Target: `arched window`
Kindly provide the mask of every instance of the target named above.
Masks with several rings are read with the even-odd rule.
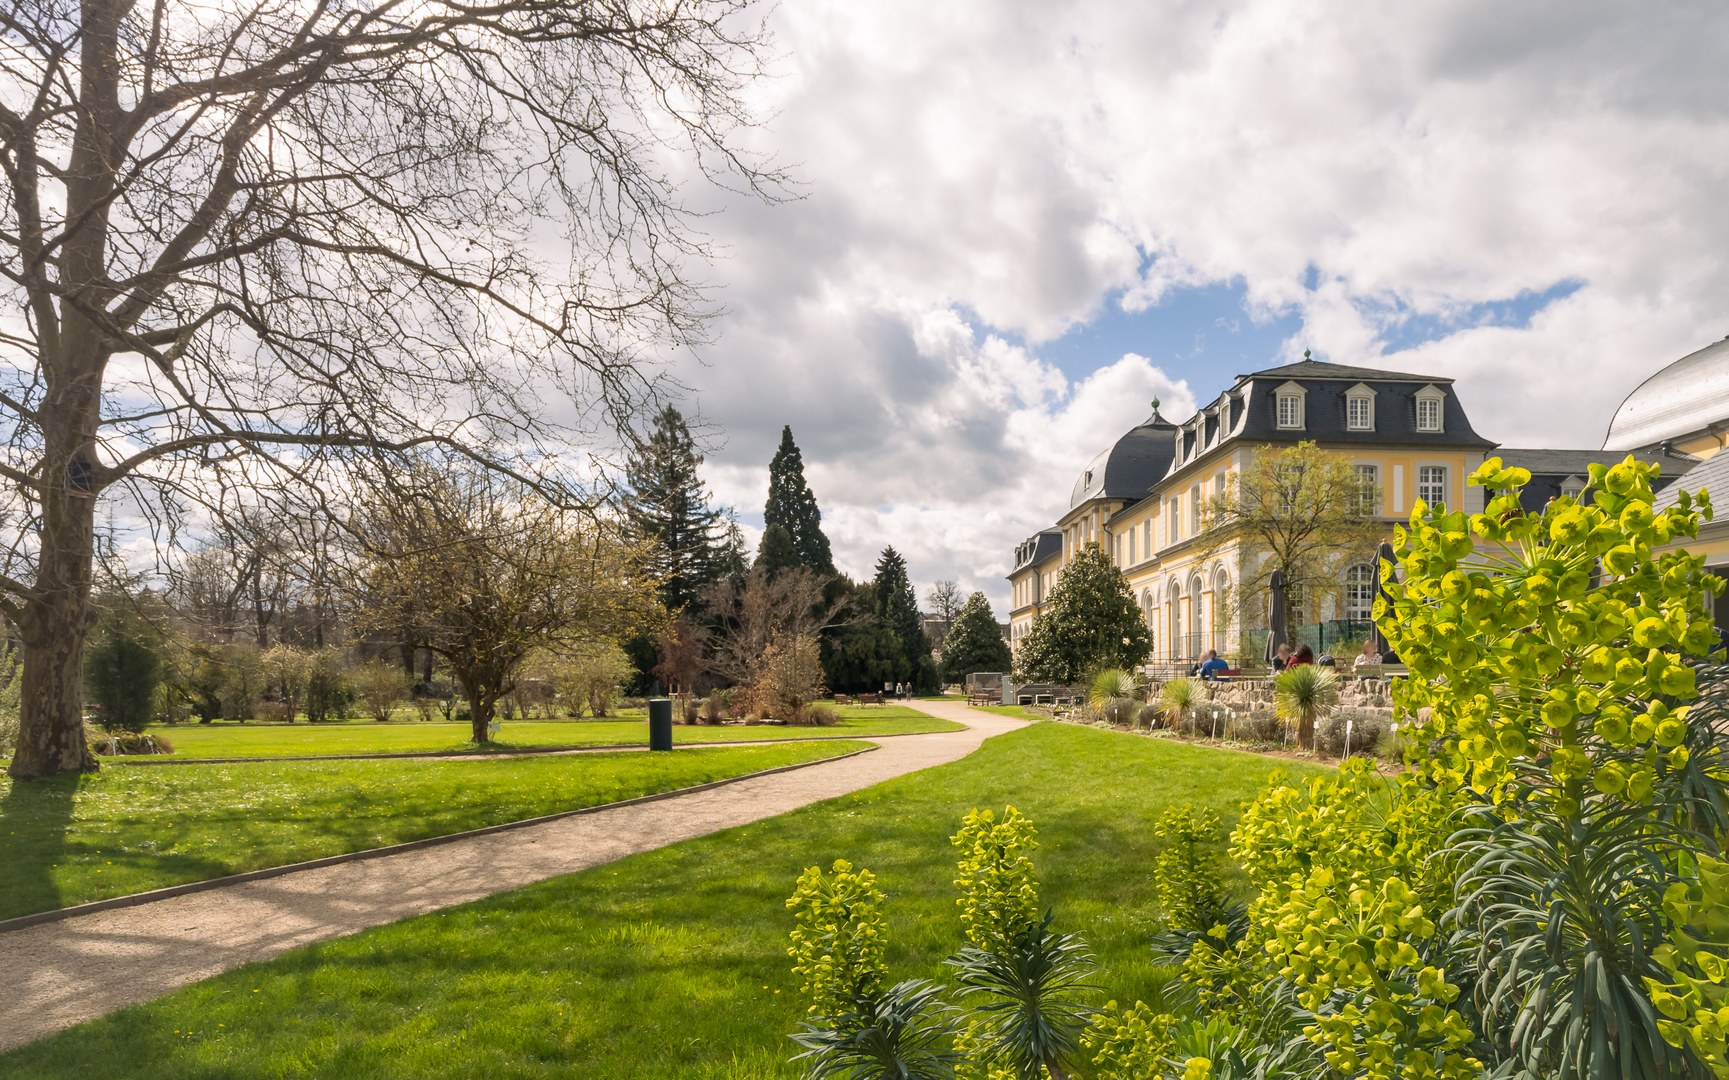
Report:
[[[1173,660],[1183,658],[1182,590],[1179,583],[1173,579],[1167,592],[1168,601],[1166,642],[1164,650],[1166,657]]]
[[[1344,616],[1347,620],[1366,621],[1372,618],[1373,605],[1377,594],[1376,570],[1373,564],[1356,564],[1346,569],[1344,587]]]
[[[1230,579],[1227,570],[1222,566],[1216,566],[1213,572],[1212,594],[1213,600],[1213,612],[1209,627],[1210,647],[1220,651],[1225,647],[1227,636],[1225,623],[1229,597]]]
[[[1203,646],[1206,623],[1204,595],[1206,586],[1203,578],[1198,572],[1191,576],[1189,586],[1190,602],[1187,635],[1187,656],[1199,656]]]

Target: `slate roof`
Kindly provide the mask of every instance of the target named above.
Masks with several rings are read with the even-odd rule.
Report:
[[[1449,384],[1454,380],[1447,378],[1349,366],[1307,359],[1300,361],[1239,376],[1239,380],[1260,377],[1278,377],[1288,379],[1336,379],[1356,381],[1411,382],[1422,384]]]
[[[1691,494],[1703,489],[1712,494],[1714,507],[1721,505],[1729,506],[1729,453],[1720,453],[1689,469],[1685,475],[1686,483],[1679,485],[1670,483],[1657,493],[1654,503],[1654,510],[1661,511],[1676,503],[1678,491],[1686,490]],[[1669,470],[1665,464],[1665,474]]]
[[[1071,494],[1071,509],[1093,499],[1125,499],[1131,502],[1141,499],[1168,470],[1174,455],[1177,426],[1161,417],[1155,401],[1152,415],[1120,438],[1108,449],[1093,459],[1077,480]]]
[[[1062,548],[1062,533],[1054,529],[1046,529],[1024,541],[1016,548],[1016,559],[1012,574],[1061,554]]]
[[[1310,361],[1254,374],[1233,390],[1233,414],[1246,408],[1246,414],[1231,438],[1270,443],[1291,443],[1310,439],[1325,444],[1380,446],[1491,448],[1497,444],[1475,433],[1450,381],[1322,364]],[[1277,428],[1275,389],[1291,381],[1305,389],[1304,428],[1291,430]],[[1347,391],[1362,383],[1375,393],[1373,431],[1348,430],[1346,414]],[[1443,392],[1442,432],[1417,431],[1416,393],[1427,384]],[[1327,373],[1314,374],[1315,368],[1328,369]]]

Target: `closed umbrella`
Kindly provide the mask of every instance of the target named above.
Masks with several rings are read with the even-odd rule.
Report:
[[[1396,567],[1396,558],[1391,542],[1382,541],[1377,553],[1377,594],[1379,602],[1375,607],[1383,612],[1382,618],[1391,618],[1393,609],[1393,601],[1386,588],[1382,573],[1381,564],[1385,564],[1389,572]],[[1392,648],[1381,627],[1381,619],[1375,619],[1372,634],[1376,651],[1380,653],[1385,663],[1398,663],[1397,658],[1393,653]]]
[[[1281,569],[1274,569],[1269,580],[1268,605],[1268,633],[1266,647],[1266,661],[1271,666],[1280,645],[1284,644],[1288,635],[1287,624],[1285,575]]]

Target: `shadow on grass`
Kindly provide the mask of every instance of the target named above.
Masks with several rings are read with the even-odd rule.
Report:
[[[4,884],[0,886],[0,911],[40,910],[61,906],[60,890],[52,871],[64,858],[71,843],[70,834],[74,803],[81,776],[70,774],[26,782],[6,781],[7,789],[0,799],[0,865],[4,865]]]

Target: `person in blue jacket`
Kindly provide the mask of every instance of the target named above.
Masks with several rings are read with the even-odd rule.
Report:
[[[1229,664],[1217,655],[1216,650],[1208,650],[1198,666],[1198,674],[1205,681],[1217,681],[1229,668]]]

